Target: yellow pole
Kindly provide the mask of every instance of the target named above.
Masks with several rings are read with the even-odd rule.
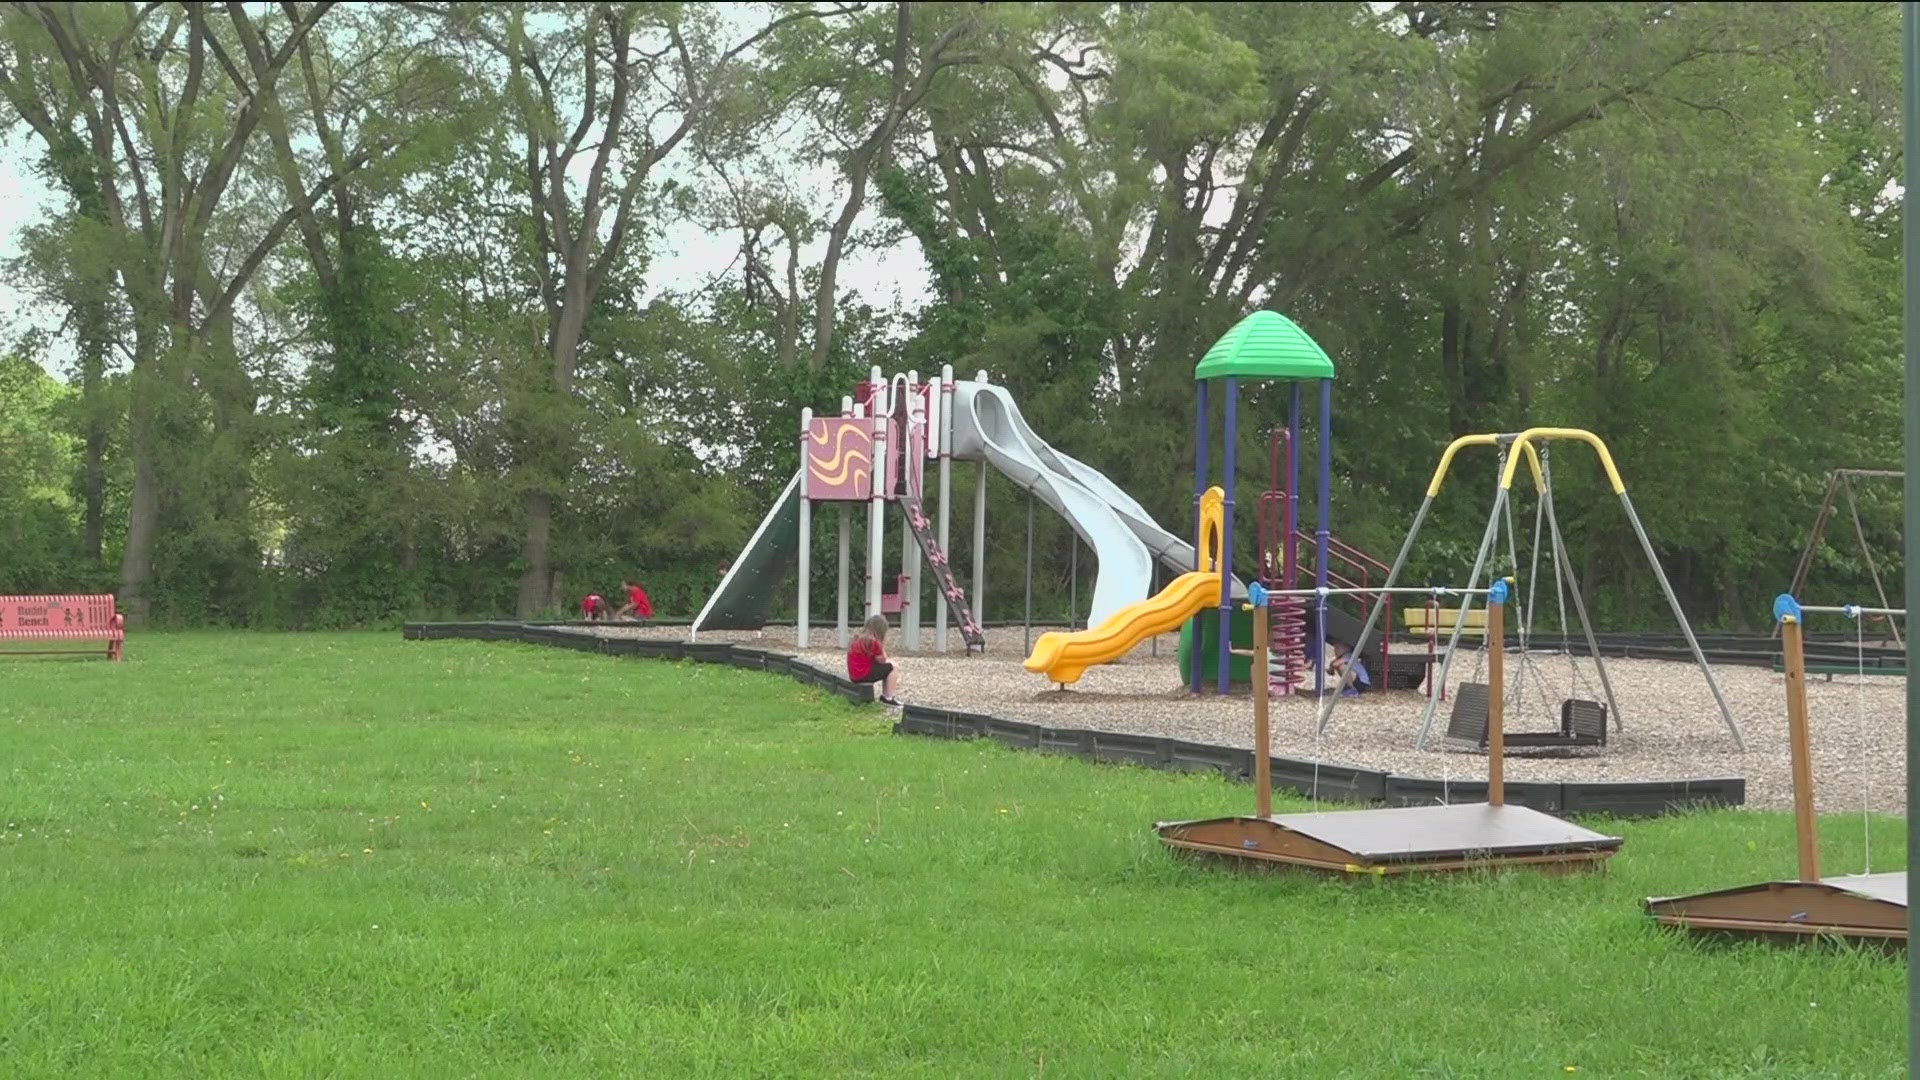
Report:
[[[1488,732],[1489,769],[1488,776],[1488,803],[1493,806],[1501,806],[1504,802],[1503,752],[1504,646],[1504,601],[1497,592],[1489,597],[1488,609],[1489,677]]]
[[[1251,604],[1253,617],[1253,654],[1251,675],[1254,709],[1254,783],[1256,790],[1256,816],[1262,818],[1272,817],[1272,803],[1269,707],[1270,694],[1268,668],[1269,644],[1268,640],[1269,616],[1267,603]]]
[[[1781,619],[1783,651],[1785,658],[1787,702],[1799,872],[1802,881],[1818,881],[1819,875],[1816,823],[1814,813],[1802,629],[1799,620],[1788,614]]]

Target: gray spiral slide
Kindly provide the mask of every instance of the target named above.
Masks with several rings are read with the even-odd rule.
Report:
[[[1161,528],[1144,508],[1097,470],[1055,449],[1032,432],[1006,388],[972,381],[955,381],[952,399],[953,458],[986,462],[1061,515],[1096,555],[1096,576],[1087,619],[1090,626],[1152,594],[1154,562],[1173,574],[1194,569],[1193,545]],[[765,624],[776,594],[794,571],[798,516],[798,475],[783,491],[694,622],[692,630],[757,629]],[[1235,580],[1235,596],[1244,596],[1244,587]]]

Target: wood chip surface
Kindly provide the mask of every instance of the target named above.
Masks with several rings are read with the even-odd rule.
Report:
[[[1623,722],[1606,747],[1555,757],[1509,756],[1506,777],[1524,781],[1618,781],[1745,777],[1750,808],[1790,809],[1791,791],[1783,675],[1766,669],[1727,665],[1712,669],[1747,748],[1737,750],[1700,670],[1690,663],[1612,658],[1605,662]],[[897,628],[887,643],[902,675],[900,697],[909,702],[1053,726],[1164,736],[1242,748],[1253,745],[1250,696],[1193,695],[1179,683],[1174,634],[1143,643],[1121,662],[1092,668],[1066,691],[1023,669],[1026,635],[1018,628],[988,630],[986,655],[964,656],[957,633],[949,632],[949,654],[932,652],[932,630],[923,630],[921,649],[907,649]],[[1896,676],[1812,675],[1808,685],[1817,808],[1823,813],[1905,812],[1905,678]],[[1415,748],[1427,697],[1421,691],[1398,691],[1342,700],[1323,739],[1314,736],[1317,702],[1310,694],[1272,699],[1272,748],[1279,755],[1440,779],[1484,779],[1485,755],[1440,747],[1450,701],[1438,707],[1427,751]],[[1524,671],[1523,699],[1509,708],[1507,731],[1556,730],[1559,702],[1568,696],[1604,701],[1591,659],[1536,652],[1523,661],[1509,654],[1508,679]],[[774,626],[760,632],[702,632],[699,641],[727,641],[806,656],[820,666],[839,671],[844,660],[831,629],[814,631],[809,650],[795,650],[792,626]],[[596,628],[596,633],[686,639],[686,628],[615,625]],[[1453,686],[1473,678],[1477,654],[1463,648],[1448,679]]]

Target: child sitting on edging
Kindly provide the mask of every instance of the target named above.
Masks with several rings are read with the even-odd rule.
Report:
[[[847,655],[848,679],[857,684],[879,684],[881,692],[878,700],[884,705],[900,705],[894,696],[898,678],[895,668],[886,655],[884,641],[889,625],[884,615],[874,614],[851,639]]]

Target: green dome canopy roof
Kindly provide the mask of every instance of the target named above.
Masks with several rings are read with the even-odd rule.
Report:
[[[1248,315],[1221,337],[1207,352],[1194,371],[1196,380],[1233,376],[1272,379],[1330,380],[1335,374],[1333,364],[1325,352],[1309,335],[1290,319],[1276,312],[1261,310]]]

